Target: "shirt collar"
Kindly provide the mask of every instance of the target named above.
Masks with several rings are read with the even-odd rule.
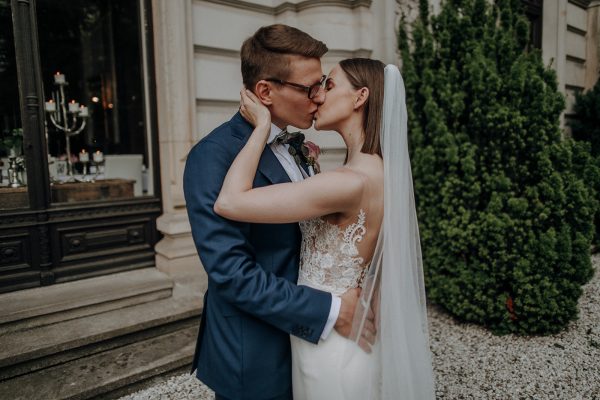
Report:
[[[267,143],[270,144],[275,140],[276,136],[280,134],[280,133],[284,130],[275,125],[276,124],[271,123],[271,127],[270,134],[268,138]]]

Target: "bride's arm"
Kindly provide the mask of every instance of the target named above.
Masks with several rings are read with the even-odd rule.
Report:
[[[295,222],[315,217],[353,209],[360,199],[364,185],[362,177],[358,174],[346,169],[342,169],[317,175],[296,183],[284,183],[253,189],[252,186],[260,158],[265,146],[270,129],[270,113],[251,92],[242,91],[242,102],[241,111],[243,116],[256,126],[251,136],[232,164],[226,176],[220,194],[213,208],[216,213],[231,220],[260,223],[282,223]]]

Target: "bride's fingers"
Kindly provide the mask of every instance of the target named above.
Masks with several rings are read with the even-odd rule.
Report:
[[[257,96],[251,91],[247,89],[245,89],[245,93],[247,97],[255,103],[259,103],[260,102]]]
[[[247,104],[251,104],[252,102],[252,101],[248,96],[245,89],[242,89],[240,92],[241,100],[242,104],[246,105]]]

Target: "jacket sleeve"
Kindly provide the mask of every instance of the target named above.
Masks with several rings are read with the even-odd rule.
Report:
[[[189,220],[191,225],[193,238],[202,263],[220,298],[231,305],[280,329],[314,343],[317,343],[327,321],[331,305],[331,294],[308,287],[298,285],[264,270],[255,260],[253,248],[247,239],[250,229],[250,224],[231,221],[214,214],[213,207],[229,167],[235,156],[235,152],[219,143],[205,139],[196,145],[188,155],[184,175],[184,190]]]

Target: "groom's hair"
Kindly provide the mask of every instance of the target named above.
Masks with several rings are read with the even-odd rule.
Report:
[[[329,50],[323,42],[315,39],[306,33],[296,28],[281,24],[275,24],[259,28],[252,37],[245,40],[241,48],[241,69],[243,81],[246,88],[253,90],[256,83],[261,79],[274,78],[285,80],[290,76],[290,60],[288,55],[297,55],[312,58],[320,58]]]

